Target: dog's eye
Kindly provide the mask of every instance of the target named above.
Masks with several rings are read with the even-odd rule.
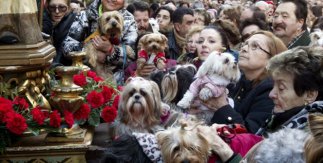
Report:
[[[141,88],[140,93],[142,96],[146,96],[148,94],[143,90]]]
[[[133,89],[129,92],[129,96],[133,96],[136,92],[136,91],[137,90]]]
[[[107,16],[106,21],[109,21],[110,19],[110,17],[108,17]]]
[[[118,21],[119,21],[119,18],[117,17],[114,18]]]
[[[227,57],[224,61],[224,65],[225,64],[229,63],[229,59]]]
[[[173,152],[176,152],[180,150],[180,148],[181,147],[177,146],[173,149]]]
[[[151,43],[153,41],[149,40],[148,43]]]

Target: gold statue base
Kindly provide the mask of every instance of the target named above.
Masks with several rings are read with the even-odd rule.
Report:
[[[61,131],[57,132],[48,133],[45,139],[45,142],[54,143],[74,142],[83,142],[85,137],[85,135],[87,131],[87,129],[83,129],[78,126],[79,125],[74,125],[72,128],[68,129],[62,129]]]

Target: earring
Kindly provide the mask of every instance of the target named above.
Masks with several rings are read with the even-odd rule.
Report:
[[[306,107],[308,104],[308,102],[306,100],[304,104]]]

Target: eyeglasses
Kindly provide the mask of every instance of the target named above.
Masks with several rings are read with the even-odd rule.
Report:
[[[61,5],[55,6],[57,5],[50,5],[49,7],[48,5],[48,10],[51,12],[56,12],[57,8],[59,12],[66,12],[67,10],[67,6]]]
[[[242,42],[240,46],[240,49],[242,49],[242,47],[247,46],[249,46],[247,47],[253,51],[257,50],[258,49],[262,50],[262,51],[271,56],[271,53],[264,49],[259,46],[259,44],[253,41],[249,43],[248,41],[246,42]]]

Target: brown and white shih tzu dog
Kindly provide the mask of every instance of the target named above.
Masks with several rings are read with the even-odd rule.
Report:
[[[162,109],[161,111],[162,104],[159,89],[156,83],[152,81],[145,79],[141,77],[135,77],[128,79],[123,91],[122,91],[118,109],[118,114],[116,122],[112,126],[112,131],[114,131],[111,136],[119,136],[123,134],[128,134],[134,132],[153,133],[158,130],[163,129],[159,126]]]
[[[236,83],[240,78],[241,74],[238,66],[233,55],[229,53],[224,53],[212,52],[202,64],[198,71],[197,70],[196,79],[190,86],[189,90],[185,93],[183,98],[177,103],[178,106],[186,109],[190,108],[192,104],[198,105],[198,110],[200,111],[197,116],[209,123],[214,113],[212,111],[202,104],[200,100],[206,101],[213,97],[220,97],[224,93],[228,93],[226,88],[228,84],[232,83]],[[229,104],[233,104],[232,99],[231,99]]]
[[[131,60],[134,60],[135,55],[131,47],[127,45],[121,45],[120,40],[122,33],[124,24],[124,20],[122,14],[117,11],[108,11],[110,12],[105,12],[99,17],[98,22],[98,27],[97,31],[92,34],[87,40],[91,39],[98,35],[102,38],[110,41],[113,46],[111,53],[114,55],[108,55],[103,52],[96,50],[92,42],[86,41],[85,50],[87,54],[86,58],[88,63],[94,70],[100,76],[107,78],[112,78],[114,72],[118,69],[122,68],[124,61],[125,54],[126,56],[126,63]]]
[[[167,41],[168,41],[167,37],[162,34],[158,33],[151,33],[143,36],[139,41],[139,47],[142,49],[138,52],[137,67],[142,68],[145,63],[151,64],[155,64],[158,69],[160,70],[164,70],[166,65],[165,50],[167,47]]]

